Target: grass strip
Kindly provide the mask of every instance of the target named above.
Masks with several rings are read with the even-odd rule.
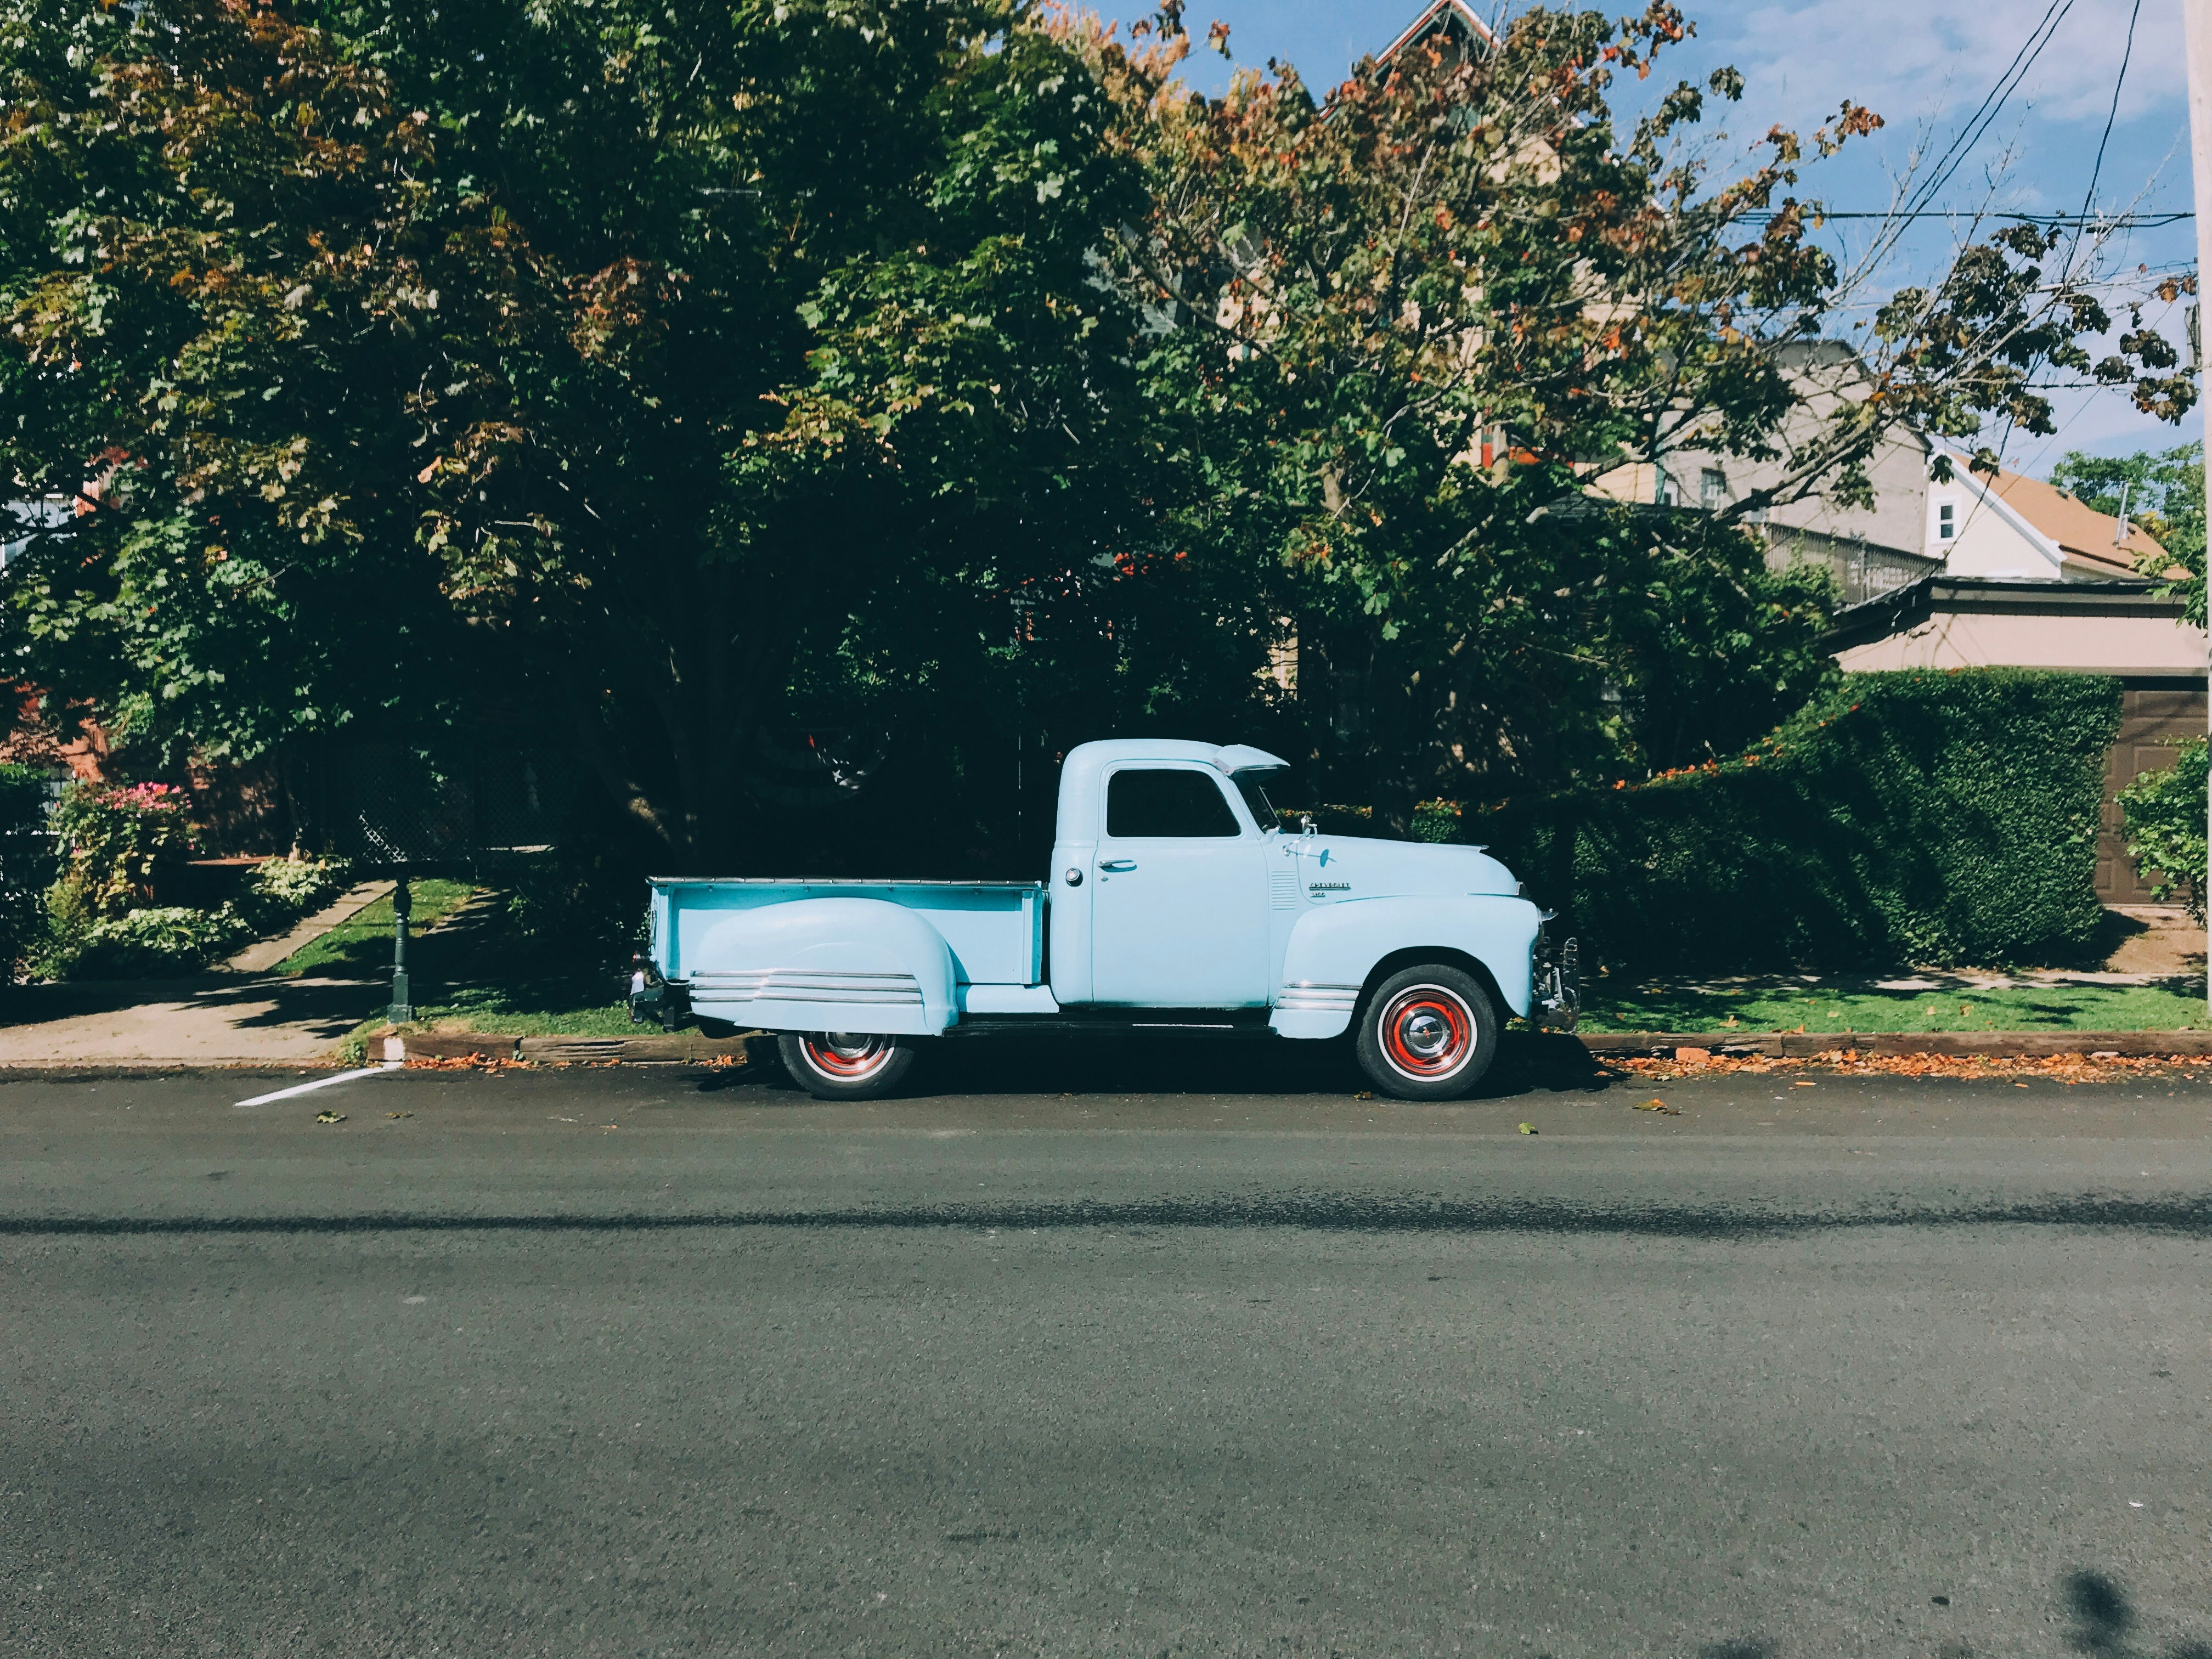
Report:
[[[286,976],[319,972],[342,977],[367,976],[390,970],[396,915],[391,896],[377,900],[286,957],[273,971]],[[410,939],[418,938],[477,890],[471,884],[449,880],[428,879],[410,882]]]
[[[1583,1027],[1595,1032],[1805,1031],[1809,1034],[1953,1032],[2000,1030],[2199,1030],[2210,1027],[2202,981],[2179,979],[2146,986],[2069,985],[1898,990],[1784,984],[1741,988],[1646,985],[1619,994],[1589,987]]]

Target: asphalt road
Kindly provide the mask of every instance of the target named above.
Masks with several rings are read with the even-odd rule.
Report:
[[[0,1082],[0,1655],[1396,1655],[2194,1656],[2212,1647],[2212,1076],[2076,1087],[1775,1078],[1666,1085],[1676,1116],[1632,1109],[1650,1087],[1530,1086],[1453,1108],[1356,1100],[1356,1079],[1282,1048],[970,1055],[917,1101],[826,1107],[760,1079],[636,1069],[526,1074],[386,1073],[252,1108],[232,1103],[298,1079],[233,1074]]]

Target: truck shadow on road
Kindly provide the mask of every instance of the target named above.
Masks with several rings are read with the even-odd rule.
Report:
[[[1006,1035],[984,1041],[951,1040],[931,1045],[902,1092],[908,1097],[1064,1095],[1222,1096],[1354,1097],[1372,1091],[1346,1042],[1295,1042],[1261,1037],[1190,1038],[1152,1035],[1037,1037]],[[1498,1100],[1538,1092],[1601,1091],[1615,1081],[1577,1040],[1559,1033],[1512,1030],[1503,1035],[1497,1061],[1468,1100]],[[752,1045],[760,1086],[795,1091],[768,1041]]]

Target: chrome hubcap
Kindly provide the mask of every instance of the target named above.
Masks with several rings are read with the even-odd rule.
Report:
[[[1409,1079],[1428,1082],[1452,1076],[1468,1063],[1476,1050],[1478,1032],[1472,1011],[1458,995],[1443,986],[1425,985],[1406,988],[1394,996],[1378,1013],[1376,1031],[1383,1057],[1391,1068]]]
[[[801,1039],[808,1062],[827,1077],[847,1079],[866,1076],[884,1065],[893,1051],[892,1040],[878,1034],[830,1033],[809,1034]]]
[[[1423,1059],[1432,1060],[1445,1050],[1450,1041],[1450,1028],[1443,1019],[1431,1010],[1424,1009],[1407,1018],[1401,1028],[1401,1037],[1408,1049]]]

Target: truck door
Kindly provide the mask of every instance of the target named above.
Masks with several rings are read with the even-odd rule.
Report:
[[[1268,910],[1264,854],[1260,835],[1232,805],[1220,777],[1211,767],[1135,762],[1109,773],[1091,896],[1092,996],[1097,1003],[1164,1007],[1216,1008],[1263,1006],[1267,1002]]]

